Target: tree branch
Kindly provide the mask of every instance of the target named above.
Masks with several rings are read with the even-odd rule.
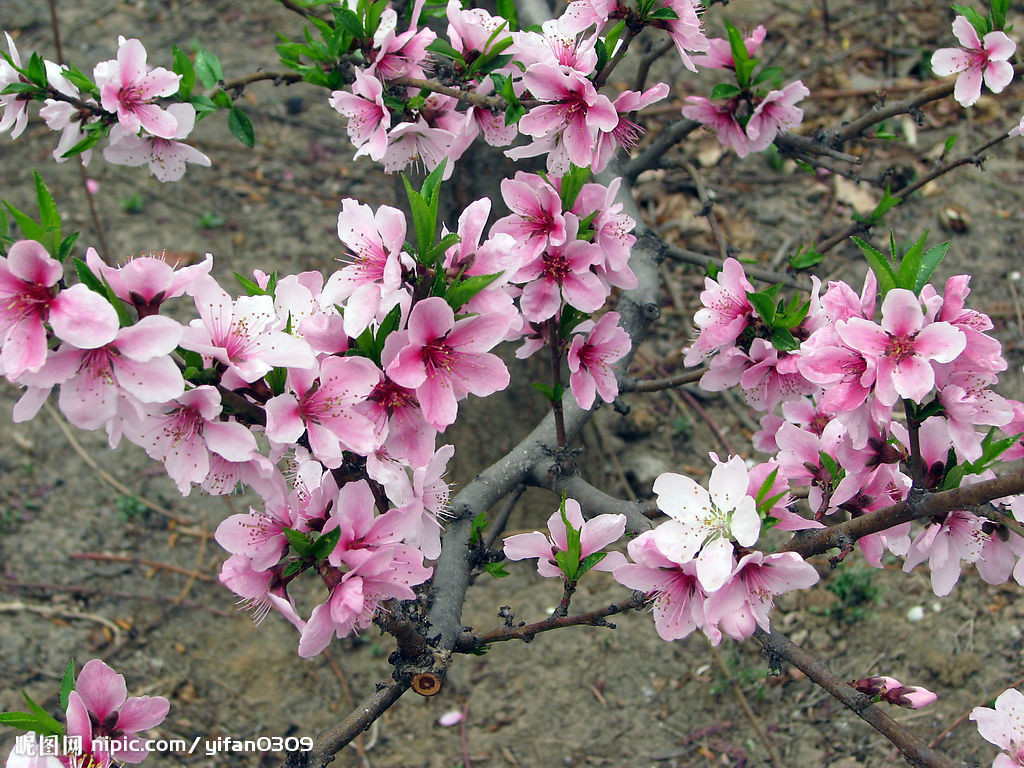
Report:
[[[771,666],[777,666],[780,660],[788,661],[806,674],[809,678],[896,745],[911,764],[925,768],[958,768],[957,764],[941,753],[933,749],[871,702],[868,696],[856,690],[839,678],[815,655],[791,642],[788,638],[774,630],[767,632],[757,628],[753,637],[764,647],[763,653],[768,659]]]

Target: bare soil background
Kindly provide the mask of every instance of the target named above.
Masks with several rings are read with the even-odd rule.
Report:
[[[20,708],[22,689],[52,706],[66,659],[101,657],[125,675],[134,694],[164,695],[172,705],[160,737],[311,736],[340,718],[387,673],[392,642],[374,629],[308,662],[295,656],[296,632],[274,615],[256,629],[215,579],[224,556],[210,536],[220,520],[253,500],[179,496],[160,468],[131,444],[109,452],[102,434],[73,432],[74,445],[48,412],[26,425],[0,419],[0,710]],[[451,768],[455,766],[770,766],[758,727],[773,742],[784,766],[884,766],[898,759],[888,743],[790,668],[773,678],[755,643],[726,643],[714,654],[700,635],[673,643],[661,642],[646,614],[617,617],[617,629],[572,628],[457,661],[441,694],[428,700],[407,694],[360,741],[337,756],[336,766]],[[400,185],[365,162],[353,162],[343,123],[319,90],[261,84],[248,88],[241,101],[256,125],[257,147],[251,152],[230,137],[221,114],[199,124],[194,142],[213,159],[213,169],[190,167],[182,183],[162,186],[139,169],[117,168],[95,157],[87,172],[101,184],[96,200],[114,259],[166,250],[185,260],[213,252],[217,277],[228,287],[232,272],[330,270],[342,252],[335,228],[341,197],[396,205]],[[923,567],[906,577],[897,562],[872,575],[854,556],[812,590],[782,599],[772,619],[797,642],[826,657],[837,673],[852,679],[880,672],[936,690],[940,701],[924,710],[892,713],[967,764],[989,764],[995,752],[964,719],[968,711],[1024,678],[1023,599],[1017,586],[989,587],[969,568],[950,598],[935,599]],[[926,65],[932,49],[952,45],[949,12],[933,3],[830,2],[827,29],[819,3],[736,0],[707,14],[709,33],[721,36],[723,14],[738,26],[769,25],[763,56],[810,86],[805,132],[862,113],[884,89],[894,100],[933,83]],[[667,241],[688,249],[717,253],[687,162],[715,197],[714,215],[730,247],[768,267],[781,268],[797,247],[844,227],[852,210],[877,203],[881,190],[755,156],[741,161],[698,132],[637,184],[642,206]],[[1001,381],[1004,395],[1022,397],[1020,302],[1023,145],[1018,139],[997,147],[982,170],[967,166],[943,177],[885,218],[903,242],[931,227],[931,242],[954,241],[941,274],[970,273],[975,305],[992,315],[1011,366]],[[170,66],[170,45],[197,41],[220,56],[227,79],[278,66],[272,49],[277,32],[299,37],[302,18],[272,2],[81,2],[58,4],[65,57],[85,70],[116,55],[118,33],[142,39],[153,65]],[[706,476],[709,450],[749,453],[749,423],[732,397],[706,397],[695,391],[626,398],[633,408],[626,417],[604,407],[586,431],[584,462],[593,482],[623,497],[648,497],[653,478],[666,470]],[[861,175],[910,178],[925,171],[952,132],[959,136],[954,154],[1007,130],[1020,116],[1022,86],[1015,82],[998,102],[987,95],[967,113],[950,99],[925,107],[923,124],[900,118],[886,124],[897,140],[869,139],[849,148],[868,158]],[[0,137],[0,197],[31,211],[31,170],[37,168],[54,193],[69,230],[82,229],[79,247],[98,244],[74,164],[55,165],[49,156],[57,138],[36,119],[17,143]],[[526,372],[517,372],[511,393],[466,404],[450,477],[462,483],[525,436],[543,409]],[[657,376],[677,369],[703,279],[701,268],[666,261],[663,318],[633,364],[636,375]],[[498,624],[498,608],[510,605],[518,620],[536,621],[559,600],[560,585],[541,579],[528,563],[514,563],[506,580],[479,579],[470,592],[463,623],[485,630]],[[21,50],[56,57],[46,2],[0,0],[0,19]],[[673,86],[671,101],[657,107],[650,133],[678,117],[683,96],[709,93],[669,54],[655,70]],[[152,766],[270,766],[279,754],[207,754],[151,756]],[[852,244],[829,253],[820,274],[860,285],[865,267]],[[625,595],[605,574],[591,573],[580,587],[573,608],[592,609]],[[517,508],[508,532],[541,527],[556,502],[532,491]],[[470,202],[481,177],[511,168],[500,156],[452,179],[452,200]],[[464,726],[438,727],[440,714],[466,707]],[[939,231],[950,213],[970,220],[965,232]],[[19,393],[3,385],[0,410],[8,413]],[[15,733],[3,731],[0,749],[6,755]],[[101,469],[126,487],[120,491],[99,477]],[[1016,3],[1010,19],[1024,23],[1024,5]],[[749,703],[756,728],[739,703]]]

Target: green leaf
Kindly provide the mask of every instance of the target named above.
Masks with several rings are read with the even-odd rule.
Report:
[[[499,272],[487,275],[472,276],[458,282],[449,288],[445,296],[447,303],[456,311],[504,273]]]
[[[39,705],[24,691],[22,691],[23,698],[30,710],[36,717],[40,727],[36,732],[48,735],[61,735],[64,731],[63,726],[48,712]]]
[[[782,328],[774,328],[771,337],[771,343],[778,351],[785,352],[792,352],[799,348],[800,344],[789,330]]]
[[[675,11],[668,7],[661,7],[651,12],[646,18],[650,20],[664,20],[669,21],[674,20],[678,20],[678,15]]]
[[[250,119],[245,112],[234,106],[228,114],[228,125],[231,132],[235,137],[250,149],[254,147],[255,139],[253,126]]]
[[[505,112],[505,126],[516,124],[526,113],[526,108],[518,102],[510,103]]]
[[[461,53],[447,42],[440,38],[436,38],[427,46],[427,50],[465,65],[465,61]]]
[[[80,234],[79,232],[75,232],[63,238],[58,246],[57,251],[54,257],[59,261],[63,262],[67,258],[78,239]]]
[[[363,39],[368,37],[367,33],[359,16],[353,11],[347,8],[336,8],[332,8],[336,26],[344,30],[347,34],[356,39]]]
[[[28,67],[24,70],[25,74],[29,81],[40,87],[46,88],[47,82],[44,59],[34,52],[31,55]]]
[[[765,292],[747,292],[747,297],[754,309],[769,328],[775,326],[776,308],[774,298]]]
[[[835,459],[825,452],[823,451],[819,451],[819,455],[821,466],[829,472],[834,481],[838,478],[840,471],[839,466]]]
[[[485,512],[481,512],[475,516],[471,524],[470,544],[480,544],[484,541],[482,535],[488,523]]]
[[[570,211],[584,185],[588,182],[591,176],[591,172],[590,168],[581,168],[570,163],[569,171],[562,178],[560,196],[563,211]]]
[[[275,367],[265,375],[265,379],[268,385],[275,396],[283,394],[285,390],[287,381],[287,368],[283,367]]]
[[[66,667],[63,675],[60,690],[60,706],[65,711],[68,705],[69,695],[75,686],[75,661],[72,657]]]
[[[283,528],[283,532],[290,545],[296,552],[299,557],[305,558],[309,558],[313,547],[310,537],[306,534],[290,528]]]
[[[929,232],[926,230],[902,257],[897,274],[897,287],[913,290],[922,261],[924,250],[924,244]]]
[[[197,75],[206,89],[211,89],[224,79],[222,69],[219,60],[215,55],[204,49],[200,48],[196,51],[194,66]]]
[[[741,33],[728,20],[724,20],[734,63],[738,84],[742,90],[749,87],[751,82],[750,78],[755,62],[750,58]]]
[[[8,95],[25,93],[29,93],[35,95],[41,95],[44,91],[41,87],[32,83],[20,82],[11,83],[4,87],[3,91],[0,91],[0,95]]]
[[[42,242],[46,234],[45,230],[31,218],[5,201],[2,202],[17,225],[22,234],[23,238]]]
[[[269,295],[267,291],[262,288],[254,281],[236,272],[234,275],[236,279],[240,284],[243,290],[245,290],[248,296],[256,296]]]
[[[884,214],[902,202],[901,197],[891,195],[889,185],[887,185],[882,199],[867,218],[867,223],[873,225],[880,221]]]
[[[483,563],[483,569],[490,575],[495,578],[503,578],[510,575],[505,568],[503,563],[489,563]]]
[[[917,277],[913,289],[915,294],[919,294],[923,288],[928,282],[932,274],[944,257],[951,243],[947,241],[931,248],[924,253],[918,270]]]
[[[82,91],[99,96],[99,90],[93,81],[73,64],[69,64],[63,72],[64,77],[76,87]]]
[[[819,253],[809,246],[801,246],[797,253],[790,257],[789,262],[790,267],[794,269],[805,269],[816,265],[826,258],[824,254]]]
[[[993,30],[1002,30],[1005,25],[1007,11],[1009,10],[1009,0],[991,0],[989,19]]]
[[[951,5],[952,10],[956,13],[965,17],[975,29],[980,37],[982,37],[992,30],[989,25],[989,20],[971,7],[958,5]]]
[[[172,47],[173,59],[173,71],[178,74],[182,75],[179,83],[178,96],[180,100],[188,100],[190,97],[194,88],[196,79],[196,73],[191,61],[188,57],[177,45]]]
[[[40,225],[47,230],[56,230],[59,232],[61,225],[61,220],[54,200],[38,172],[33,171],[36,193],[40,216]]]
[[[608,52],[615,52],[620,39],[625,29],[625,20],[620,20],[608,31],[604,38],[604,43]]]
[[[862,251],[877,279],[880,298],[884,298],[885,294],[897,286],[896,275],[888,259],[871,245],[857,237],[850,237],[853,241]]]
[[[496,9],[498,15],[507,20],[509,32],[518,30],[518,19],[517,10],[515,4],[515,0],[497,0]]]
[[[575,581],[579,568],[579,559],[578,554],[575,556],[568,551],[557,551],[555,554],[555,561],[558,566],[566,578],[571,581]]]
[[[318,560],[327,558],[332,553],[340,538],[341,531],[340,527],[336,527],[316,540],[311,549],[310,556],[314,559]]]
[[[61,158],[69,158],[80,154],[93,147],[104,137],[105,133],[101,128],[97,130],[88,131],[85,137],[68,150],[62,154]]]
[[[736,85],[729,83],[719,83],[714,86],[710,96],[710,100],[731,99],[741,95],[741,90]]]
[[[33,714],[21,712],[0,712],[0,724],[5,725],[22,730],[34,732],[40,732],[37,718]]]
[[[601,561],[605,558],[608,553],[603,551],[601,552],[595,552],[589,555],[580,562],[579,565],[576,577],[577,580]]]
[[[194,95],[189,103],[193,105],[197,112],[197,119],[201,119],[207,115],[218,110],[217,106],[212,99],[204,95]]]
[[[220,109],[233,110],[233,103],[229,95],[223,90],[223,89],[219,89],[214,92],[211,98],[215,106]]]
[[[129,327],[132,322],[123,301],[115,294],[112,288],[106,280],[92,272],[84,260],[74,258],[73,264],[81,282],[91,290],[103,296],[114,308],[118,316],[120,327]]]
[[[777,78],[783,74],[783,69],[780,67],[764,67],[753,80],[753,85],[758,85],[770,80]]]
[[[300,560],[293,560],[288,563],[283,572],[281,577],[286,578],[299,572],[304,567],[304,563]]]

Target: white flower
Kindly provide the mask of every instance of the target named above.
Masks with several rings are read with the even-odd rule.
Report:
[[[659,508],[673,518],[655,529],[656,544],[666,557],[681,564],[696,558],[697,577],[702,587],[709,592],[717,590],[728,580],[734,565],[732,538],[745,548],[755,544],[759,536],[761,523],[754,499],[747,494],[749,479],[744,460],[739,456],[734,456],[724,463],[718,462],[712,471],[709,485],[710,493],[690,478],[678,474],[666,473],[658,477],[654,484]]]

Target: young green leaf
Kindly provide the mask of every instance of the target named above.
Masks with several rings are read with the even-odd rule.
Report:
[[[500,16],[508,21],[508,31],[516,31],[518,28],[518,19],[517,10],[515,4],[515,0],[497,0],[496,6],[496,10],[499,16]]]
[[[63,674],[61,683],[59,700],[61,709],[66,710],[68,705],[69,695],[75,686],[75,661],[73,657],[68,663]]]
[[[54,200],[38,172],[33,173],[38,205],[40,217],[39,223],[46,230],[57,230],[59,235],[59,231],[61,227],[61,220]]]
[[[22,695],[32,714],[34,714],[40,727],[36,732],[46,735],[59,735],[64,732],[64,728],[55,718],[32,699],[26,692],[22,691]]]
[[[856,237],[851,237],[853,241],[862,251],[877,279],[880,298],[884,297],[887,292],[898,286],[896,275],[889,261],[882,253],[866,242]]]
[[[194,88],[196,79],[195,69],[189,57],[176,45],[172,47],[173,59],[173,71],[183,76],[179,82],[179,86],[178,95],[179,99],[187,101],[190,97]]]
[[[765,324],[772,328],[775,324],[776,314],[776,305],[773,297],[766,292],[747,292],[747,297],[753,307]]]
[[[713,87],[710,97],[711,100],[730,99],[737,97],[741,94],[741,90],[736,85],[729,83],[719,83]]]
[[[472,276],[458,282],[450,287],[445,294],[445,299],[451,308],[456,311],[498,278],[502,272],[486,275]]]
[[[333,551],[340,539],[341,527],[336,527],[316,540],[310,551],[310,557],[317,560],[324,559],[328,557]]]
[[[486,572],[494,578],[503,578],[510,575],[502,563],[492,563],[484,563],[483,568]]]
[[[310,537],[306,534],[291,528],[282,528],[283,532],[289,544],[299,557],[304,558],[309,558],[313,547]]]
[[[211,89],[224,79],[222,69],[219,60],[215,55],[199,47],[195,55],[194,67],[197,75],[206,89]]]
[[[228,114],[228,125],[231,132],[236,138],[249,148],[253,148],[255,143],[254,129],[251,120],[245,112],[236,107],[232,107]]]

